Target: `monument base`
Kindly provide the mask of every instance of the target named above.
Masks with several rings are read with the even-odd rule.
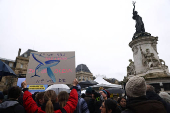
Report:
[[[169,93],[170,93],[170,75],[168,67],[163,59],[160,59],[158,55],[157,46],[158,37],[151,36],[150,33],[144,32],[143,33],[139,33],[134,35],[133,39],[129,44],[129,46],[132,48],[133,54],[134,63],[130,58],[129,62],[130,62],[129,66],[127,66],[127,77],[125,77],[124,82],[127,82],[127,80],[134,76],[140,76],[145,78],[147,84],[151,84],[152,85],[159,91],[165,91]],[[133,75],[131,75],[131,74],[135,74]],[[130,74],[129,76],[129,72]]]
[[[166,73],[165,71],[161,70],[158,69],[156,73],[155,70],[151,70],[148,71],[148,72],[136,75],[129,75],[126,77],[125,77],[123,81],[125,82],[129,81],[127,80],[134,76],[140,76],[144,78],[145,78],[146,83],[151,85],[154,86],[156,91],[163,91],[169,93],[170,93],[170,81],[169,83],[170,79],[170,73]]]
[[[153,86],[154,86],[156,91],[161,91],[165,92],[170,93],[170,81],[169,83],[170,79],[169,72],[168,74],[166,73],[158,72],[156,73],[150,73],[144,76],[145,79],[147,84],[149,84]]]

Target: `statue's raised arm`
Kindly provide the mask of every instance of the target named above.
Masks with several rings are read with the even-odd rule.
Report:
[[[135,8],[135,3],[137,2],[133,1],[132,2],[133,6],[134,6],[133,10],[133,14],[134,14]]]

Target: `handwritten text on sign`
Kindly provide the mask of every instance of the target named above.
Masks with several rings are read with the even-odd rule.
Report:
[[[55,68],[54,73],[67,73],[72,72],[72,69],[56,69]],[[35,73],[35,69],[29,69],[28,73]],[[47,70],[45,69],[40,72],[42,73],[47,73]]]
[[[45,84],[60,83],[71,84],[75,77],[75,52],[34,52],[30,54],[30,57],[27,71],[26,80],[28,84]]]

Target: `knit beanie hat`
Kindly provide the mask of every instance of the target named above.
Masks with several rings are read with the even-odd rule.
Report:
[[[102,90],[107,96],[107,98],[110,98],[110,92],[105,89]],[[105,93],[106,91],[108,93]],[[104,92],[104,91],[105,91],[105,92]]]
[[[103,91],[107,96],[107,92],[104,90],[100,90]]]
[[[145,95],[146,95],[146,83],[144,78],[143,77],[135,76],[131,78],[130,78],[126,84],[125,88],[126,90],[127,96],[130,97],[139,97]]]
[[[89,86],[86,90],[86,94],[92,94],[92,88],[90,87]]]

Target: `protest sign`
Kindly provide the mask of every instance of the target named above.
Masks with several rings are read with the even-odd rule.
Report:
[[[27,70],[26,79],[27,84],[48,84],[71,84],[75,77],[75,52],[32,52],[30,55],[29,62]]]

